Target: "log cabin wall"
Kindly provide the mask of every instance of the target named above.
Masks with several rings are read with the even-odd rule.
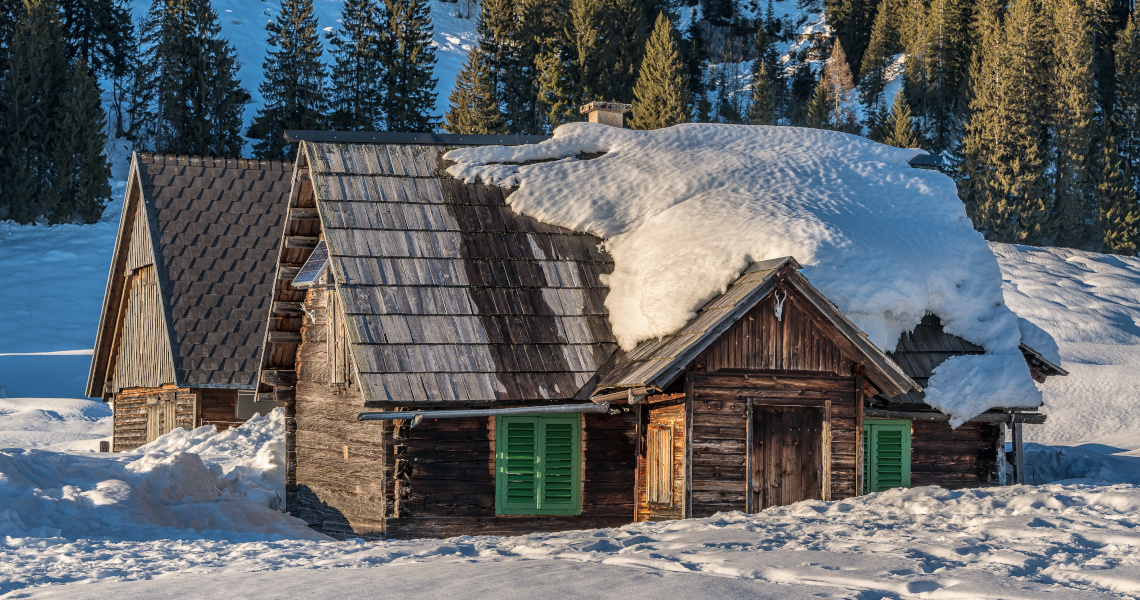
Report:
[[[953,431],[946,421],[913,421],[912,425],[911,446],[911,486],[936,485],[949,489],[971,488],[998,484],[998,461],[1004,450],[1000,424],[968,422]]]
[[[683,403],[670,406],[642,406],[638,430],[639,444],[637,471],[637,521],[656,521],[685,518],[685,489],[687,478],[685,466],[687,453],[686,438],[686,407]],[[651,478],[656,480],[651,484]]]
[[[234,389],[200,388],[194,390],[198,397],[199,407],[199,419],[200,425],[214,425],[220,432],[232,427],[242,424],[236,418],[236,407],[238,390]]]
[[[366,539],[384,538],[386,506],[385,484],[392,479],[387,457],[386,431],[391,429],[391,423],[357,421],[356,417],[363,409],[363,398],[354,380],[339,384],[329,382],[329,307],[332,294],[329,288],[314,288],[307,291],[305,303],[308,313],[301,328],[302,341],[297,354],[297,380],[295,398],[286,405],[286,504],[291,514],[306,521],[314,528],[333,537],[362,537]]]
[[[198,407],[196,394],[190,389],[167,385],[156,388],[134,388],[116,394],[113,409],[112,451],[117,452],[133,450],[178,427],[191,430],[198,425]]]
[[[620,526],[634,521],[634,488],[636,456],[636,413],[630,412],[617,415],[584,414],[582,441],[582,513],[576,516],[495,516],[495,418],[425,420],[413,429],[403,420],[394,430],[389,453],[394,459],[395,480],[389,488],[390,519],[387,524],[389,538],[446,537],[461,535],[513,535],[534,532]]]

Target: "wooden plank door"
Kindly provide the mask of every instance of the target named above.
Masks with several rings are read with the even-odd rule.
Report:
[[[773,506],[787,505],[805,499],[823,499],[823,410],[819,407],[763,404],[758,402],[753,404],[751,424],[751,507],[754,512]]]

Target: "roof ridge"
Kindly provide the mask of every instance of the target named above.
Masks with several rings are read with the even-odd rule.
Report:
[[[294,167],[293,161],[254,159],[235,157],[208,157],[195,155],[164,154],[144,152],[137,152],[136,156],[139,162],[147,164],[162,165],[216,167],[270,171],[292,171]]]

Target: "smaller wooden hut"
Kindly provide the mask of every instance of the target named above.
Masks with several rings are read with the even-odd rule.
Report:
[[[267,411],[267,405],[253,406],[260,354],[292,170],[290,162],[135,154],[133,158],[86,393],[113,404],[113,451],[134,449],[177,427],[191,428],[210,423],[224,428],[248,418],[254,410]]]

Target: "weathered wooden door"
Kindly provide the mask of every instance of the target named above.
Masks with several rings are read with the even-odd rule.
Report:
[[[823,471],[824,407],[783,405],[764,403],[764,399],[753,399],[751,426],[751,511],[756,512],[772,506],[785,505],[808,499],[823,499]]]

